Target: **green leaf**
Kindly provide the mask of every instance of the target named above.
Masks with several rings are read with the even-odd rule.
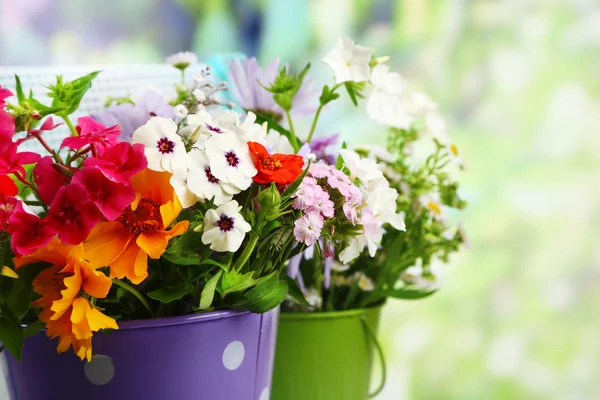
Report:
[[[24,100],[25,102],[25,96],[19,76],[15,74],[16,88],[16,93],[19,104],[21,104]]]
[[[353,84],[351,83],[353,82],[345,82],[344,85],[348,93],[351,100],[355,106],[359,106],[358,105],[357,95]]]
[[[225,272],[226,272],[229,270],[229,266],[223,264],[211,259],[205,259],[199,264],[202,265],[211,265],[216,266],[220,268]]]
[[[220,269],[206,284],[203,290],[202,290],[200,302],[199,309],[202,310],[208,309],[211,305],[213,301],[216,288],[217,284],[223,273]]]
[[[243,291],[253,286],[255,286],[257,281],[253,279],[254,271],[249,272],[244,274],[241,274],[234,270],[232,270],[223,274],[223,278],[220,284],[220,291],[223,297],[224,296],[230,293]]]
[[[161,302],[162,303],[167,304],[174,301],[182,299],[185,296],[193,292],[195,288],[192,284],[187,283],[181,285],[177,287],[164,287],[147,293],[148,297]]]
[[[303,306],[309,307],[312,306],[308,303],[297,282],[286,274],[284,275],[284,279],[288,285],[289,290],[288,295],[294,299],[298,303]]]
[[[7,300],[7,306],[19,320],[24,317],[27,312],[30,308],[31,298],[33,294],[33,288],[30,286],[20,286],[12,290],[11,290]]]
[[[0,340],[6,348],[18,361],[22,361],[22,350],[24,339],[23,330],[18,319],[8,310],[5,309],[0,316]]]
[[[309,164],[303,172],[289,187],[283,192],[281,196],[282,198],[282,202],[288,200],[297,190],[308,172],[310,166],[310,162]]]
[[[248,310],[255,313],[263,313],[276,307],[285,300],[288,293],[288,284],[284,281],[280,280],[279,276],[279,272],[273,274],[270,278],[262,282],[242,296],[239,300],[234,303],[232,307]]]
[[[183,265],[199,265],[201,260],[200,256],[197,252],[201,245],[201,232],[194,232],[194,228],[200,224],[191,224],[189,229],[181,236],[177,240],[173,241],[169,248],[163,253],[163,257],[174,264]]]
[[[399,298],[397,299],[413,300],[422,299],[427,297],[437,292],[437,290],[425,291],[414,288],[407,287],[400,289],[394,289],[383,292],[383,296],[390,297]]]
[[[28,325],[23,329],[23,333],[25,338],[31,337],[35,335],[41,331],[45,326],[44,322],[40,321],[41,320],[36,320],[36,321]]]
[[[339,155],[336,161],[336,169],[341,170],[344,164],[343,158]],[[348,148],[347,147],[347,143],[344,141],[342,144],[341,148],[344,149]]]
[[[51,107],[61,108],[61,111],[55,114],[61,117],[65,117],[71,114],[78,109],[80,103],[86,93],[92,86],[92,81],[101,71],[95,71],[87,75],[81,77],[69,82],[63,82],[62,76],[57,76],[56,84],[48,87],[50,91],[48,95],[49,97],[53,98]]]
[[[333,91],[328,87],[330,86],[325,85],[322,90],[322,93],[319,99],[320,103],[320,105],[324,106],[330,102],[335,100],[340,97],[340,95],[334,91]]]

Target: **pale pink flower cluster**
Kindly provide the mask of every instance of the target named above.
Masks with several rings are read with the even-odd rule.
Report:
[[[323,163],[311,164],[308,173],[297,191],[293,196],[295,200],[292,207],[305,213],[295,223],[294,234],[297,240],[308,245],[313,245],[321,236],[321,232],[326,219],[335,217],[335,204],[331,196],[337,197],[343,204],[342,208],[346,218],[354,223],[358,222],[358,208],[362,203],[362,194],[358,187],[352,183],[349,177],[333,166]],[[317,179],[322,180],[320,185]],[[339,191],[339,195],[334,192]]]

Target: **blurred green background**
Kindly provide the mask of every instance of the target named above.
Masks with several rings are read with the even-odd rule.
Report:
[[[0,65],[156,63],[177,50],[194,50],[204,59],[217,52],[242,52],[259,57],[263,64],[277,56],[299,69],[306,60],[313,61],[313,74],[323,80],[331,74],[319,60],[342,34],[392,57],[391,64],[413,85],[428,92],[439,103],[468,167],[462,174],[463,194],[471,204],[462,217],[470,239],[470,248],[455,256],[448,267],[444,290],[423,302],[388,302],[380,335],[388,357],[388,385],[378,399],[574,399],[600,399],[600,256],[600,3],[596,0],[279,0],[247,1],[154,0],[4,0],[0,14]],[[321,127],[324,134],[339,130],[348,142],[385,142],[385,134],[352,111],[336,109]]]

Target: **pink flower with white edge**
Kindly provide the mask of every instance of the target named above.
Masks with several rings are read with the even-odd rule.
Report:
[[[88,157],[84,163],[84,167],[93,167],[101,171],[106,177],[114,182],[123,183],[127,184],[134,175],[143,170],[148,166],[148,162],[144,154],[144,144],[132,144],[122,142],[108,149],[102,154],[97,157]]]
[[[321,236],[321,231],[324,226],[324,219],[319,213],[311,212],[297,219],[294,224],[294,235],[297,240],[298,241],[307,245],[314,245]]]
[[[252,179],[258,172],[251,157],[247,142],[246,142],[233,133],[226,132],[218,135],[214,135],[206,140],[206,153],[210,163],[211,173],[219,180],[233,185],[241,191],[246,189],[252,184]]]
[[[210,248],[215,251],[224,252],[234,252],[239,249],[245,237],[246,233],[251,230],[251,226],[244,219],[240,213],[240,207],[236,200],[232,200],[215,209],[208,210],[205,216],[204,223],[204,232],[202,236],[202,242],[206,245],[210,244]]]
[[[118,138],[121,133],[121,129],[119,125],[107,127],[97,122],[92,118],[88,116],[89,117],[82,117],[77,120],[77,129],[79,135],[65,138],[61,144],[61,148],[67,147],[72,150],[78,150],[90,145],[95,146],[98,154],[102,154],[107,149],[118,143]]]
[[[163,171],[172,172],[177,168],[183,168],[184,155],[186,152],[185,147],[181,138],[177,133],[177,125],[172,119],[159,117],[152,118],[144,125],[135,130],[132,137],[132,143],[142,143],[145,147],[145,155],[147,159],[149,169],[156,171]]]
[[[132,187],[128,184],[114,182],[109,179],[98,169],[92,167],[88,168],[84,168],[75,173],[72,179],[72,183],[84,185],[91,199],[102,213],[108,221],[112,221],[118,218],[131,203],[135,200],[136,196],[135,192]]]
[[[212,172],[210,162],[205,151],[194,149],[188,153],[190,162],[189,173],[187,184],[189,190],[202,200],[206,200],[213,199],[215,205],[221,205],[231,200],[234,194],[241,192],[237,187],[229,183],[223,181],[214,176]]]

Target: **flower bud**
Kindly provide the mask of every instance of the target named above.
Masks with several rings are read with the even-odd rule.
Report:
[[[260,211],[259,212],[263,214],[266,220],[270,220],[275,219],[279,215],[281,204],[281,196],[279,192],[276,187],[273,183],[269,188],[260,192],[257,196],[257,201],[260,207]]]

